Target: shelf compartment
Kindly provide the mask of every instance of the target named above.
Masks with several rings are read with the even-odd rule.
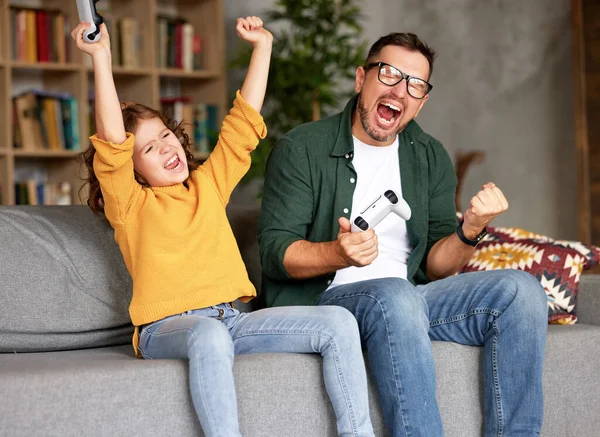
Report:
[[[131,101],[153,107],[153,98],[154,82],[152,76],[146,75],[117,74],[113,76],[120,101]],[[90,78],[89,85],[90,90],[89,95],[90,104],[93,104],[94,86],[93,73]]]
[[[83,173],[82,165],[75,158],[54,157],[51,159],[37,157],[23,156],[15,156],[14,171],[14,178],[15,182],[22,182],[27,179],[32,178],[28,175],[33,175],[33,179],[40,182],[39,175],[43,173],[43,182],[58,184],[64,182],[68,182],[71,188],[71,204],[80,204],[83,202],[79,200],[79,191],[85,182],[82,177]]]
[[[8,4],[7,11],[11,9],[30,9],[47,11],[52,12],[58,12],[64,16],[65,31],[62,35],[66,40],[66,59],[70,62],[80,65],[82,58],[82,53],[76,47],[70,36],[70,32],[77,24],[79,20],[77,9],[77,5],[75,1],[54,0],[5,0]],[[10,16],[10,12],[7,12],[6,25],[11,30]],[[7,48],[6,59],[11,58],[10,45]],[[38,24],[36,20],[36,29],[38,28]],[[12,38],[17,38],[14,34]]]
[[[114,72],[119,68],[126,70],[141,70],[152,67],[154,63],[154,35],[155,21],[153,5],[146,0],[114,0],[108,5],[100,1],[97,5],[98,11],[105,19],[111,39],[111,50],[113,54]],[[137,66],[123,67],[123,61],[127,59],[131,62],[137,60]],[[127,41],[127,45],[121,45],[122,41]],[[134,46],[128,45],[134,40]],[[124,39],[123,32],[128,33]]]

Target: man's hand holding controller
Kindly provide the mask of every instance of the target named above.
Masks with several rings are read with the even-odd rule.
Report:
[[[367,231],[368,229],[373,228],[390,213],[394,213],[406,221],[410,219],[411,215],[411,209],[404,199],[400,197],[392,190],[387,190],[373,200],[353,221],[351,231],[356,232]]]
[[[391,190],[387,190],[373,201],[357,216],[352,224],[344,217],[339,218],[340,228],[337,239],[340,256],[344,259],[348,266],[354,266],[359,267],[371,264],[378,255],[378,239],[373,228],[391,212],[406,220],[410,219],[411,213],[410,207],[403,199],[399,197]]]

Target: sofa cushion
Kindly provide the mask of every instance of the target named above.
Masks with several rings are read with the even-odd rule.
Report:
[[[478,246],[468,263],[461,269],[460,273],[484,270],[507,269],[519,269],[530,273],[540,281],[546,291],[548,306],[548,319],[549,323],[571,324],[577,322],[576,311],[577,296],[581,272],[597,265],[600,259],[600,248],[574,241],[554,240],[548,237],[520,229],[488,226],[488,234]]]
[[[0,299],[0,352],[43,351],[105,346],[129,343],[133,330],[127,308],[131,297],[131,280],[114,239],[112,229],[104,219],[94,216],[86,206],[20,206],[16,207],[0,207]]]
[[[126,344],[130,344],[133,331],[128,311],[131,296],[132,284],[110,226],[104,218],[94,216],[86,205],[72,206],[34,206],[0,207],[0,276],[0,352],[24,352],[87,348]],[[259,210],[257,206],[244,207],[231,205],[227,212],[251,281],[260,290],[260,267],[256,234]],[[243,311],[249,311],[261,306],[257,298],[247,304],[236,302],[235,307]]]
[[[10,399],[0,410],[0,435],[15,437],[37,435],[44,428],[44,436],[111,436],[132,435],[155,436],[175,435],[181,437],[202,435],[189,395],[187,362],[180,360],[142,360],[134,358],[131,346],[65,352],[0,355],[0,385],[3,398]],[[321,358],[314,354],[249,354],[236,357],[234,366],[241,431],[244,436],[322,437],[335,435],[335,420],[323,384]],[[542,435],[546,437],[595,436],[600,422],[597,412],[600,407],[600,380],[594,376],[600,372],[600,327],[588,325],[550,326],[544,372],[545,417]],[[433,348],[437,374],[437,395],[446,436],[458,437],[482,435],[482,348],[434,341]],[[376,436],[387,436],[372,380],[369,385],[369,401]]]

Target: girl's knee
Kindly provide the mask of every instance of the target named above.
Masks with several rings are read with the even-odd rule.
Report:
[[[223,323],[218,320],[202,318],[190,328],[190,335],[188,340],[189,348],[203,354],[224,355],[233,356],[233,342],[228,330]]]
[[[356,319],[352,312],[345,308],[340,306],[330,305],[318,306],[322,318],[323,328],[327,333],[334,337],[338,337],[355,333],[358,335],[358,327]]]

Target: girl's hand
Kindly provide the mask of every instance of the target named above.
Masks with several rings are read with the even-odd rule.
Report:
[[[71,33],[72,38],[74,39],[78,48],[83,52],[88,54],[93,57],[100,56],[105,56],[110,57],[111,52],[110,49],[110,38],[105,23],[100,24],[101,37],[99,41],[95,43],[88,43],[83,40],[83,33],[92,25],[82,21]]]
[[[273,39],[273,37],[271,33],[263,27],[263,22],[259,17],[253,16],[249,16],[249,17],[237,19],[236,30],[239,37],[246,41],[250,42],[253,46],[264,43],[271,44]]]

